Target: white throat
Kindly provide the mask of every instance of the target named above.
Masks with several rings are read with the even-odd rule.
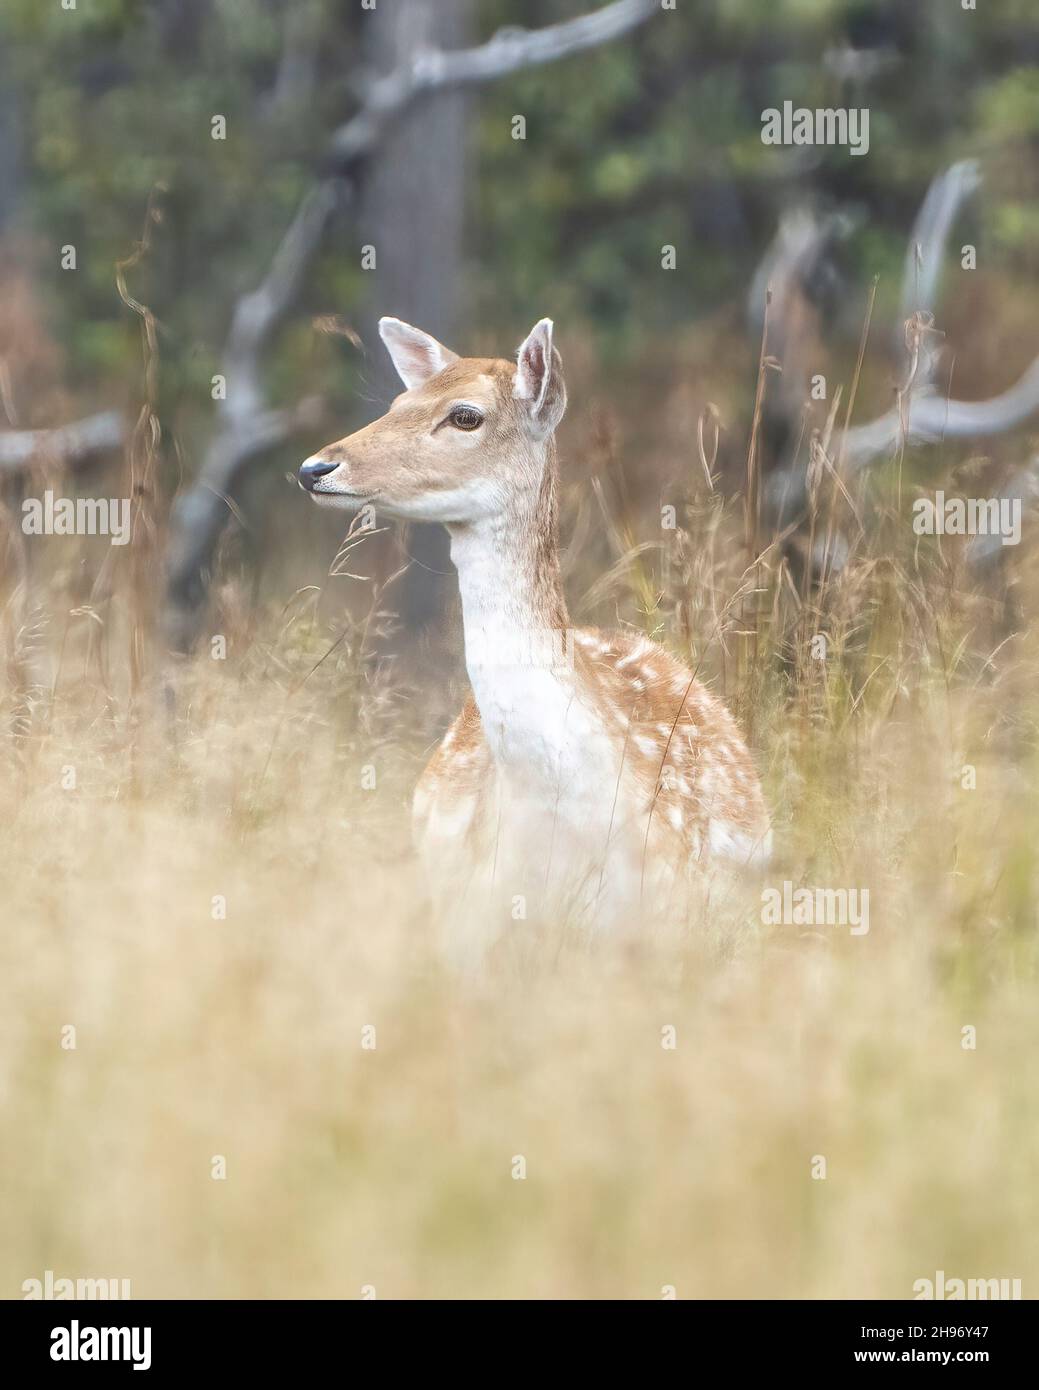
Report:
[[[518,490],[511,507],[496,517],[452,528],[451,556],[458,571],[463,614],[466,665],[487,741],[500,770],[529,791],[557,794],[588,754],[587,740],[595,735],[597,718],[581,695],[574,668],[574,640],[560,586],[553,528],[553,462],[547,449],[540,474],[531,478],[529,488]]]

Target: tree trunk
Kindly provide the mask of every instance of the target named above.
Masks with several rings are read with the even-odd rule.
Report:
[[[13,80],[12,55],[9,38],[0,33],[0,236],[7,231],[18,209],[22,178],[22,125],[20,105],[21,95]]]
[[[458,91],[435,95],[417,106],[390,135],[367,180],[358,222],[359,245],[371,245],[377,250],[372,292],[361,318],[362,334],[369,347],[370,416],[379,415],[402,387],[379,340],[376,326],[379,316],[391,315],[412,323],[454,347],[460,324],[458,315],[466,176],[467,94]],[[383,73],[426,44],[451,49],[471,43],[472,0],[405,0],[394,5],[380,5],[372,12],[365,68]],[[449,562],[447,535],[440,526],[411,527],[405,543],[412,562],[398,592],[403,629],[401,647],[408,651],[414,637],[440,621],[456,583]]]

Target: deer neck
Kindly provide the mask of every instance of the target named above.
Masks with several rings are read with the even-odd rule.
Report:
[[[451,529],[451,557],[458,571],[462,607],[467,669],[487,741],[499,765],[523,775],[525,781],[554,780],[565,770],[568,743],[574,737],[568,712],[574,704],[573,648],[559,567],[556,527],[556,466],[554,443],[550,440],[532,469],[528,458],[512,474],[520,481],[507,509],[497,516]]]

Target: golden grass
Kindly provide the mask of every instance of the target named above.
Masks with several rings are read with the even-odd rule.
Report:
[[[407,703],[374,677],[357,628],[315,669],[336,635],[301,600],[234,633],[227,662],[202,654],[175,673],[176,711],[167,717],[157,666],[138,689],[126,674],[135,604],[118,579],[98,618],[70,610],[61,584],[9,587],[4,622],[0,996],[0,1155],[4,1213],[0,1289],[9,1297],[48,1268],[60,1275],[131,1278],[134,1297],[361,1297],[590,1297],[817,1297],[909,1297],[919,1277],[1016,1277],[1039,1288],[1039,1116],[1033,1096],[1039,1053],[1036,995],[1036,652],[961,567],[949,542],[919,551],[881,514],[872,543],[804,607],[773,557],[747,577],[725,508],[702,493],[670,537],[664,584],[655,584],[653,552],[627,557],[609,594],[585,585],[592,620],[611,607],[683,649],[734,702],[758,749],[777,819],[777,862],[765,881],[869,887],[871,932],[761,926],[759,882],[716,901],[707,920],[626,948],[559,936],[509,957],[477,980],[455,976],[433,955],[422,883],[407,847],[406,800],[423,753]],[[817,630],[831,635],[828,661],[812,661],[806,643]],[[1036,585],[1018,560],[1015,589],[1025,609]],[[963,764],[977,767],[977,790],[962,789]],[[226,1158],[226,1179],[210,1176],[214,1155]],[[961,1046],[964,1027],[977,1028],[976,1050]]]

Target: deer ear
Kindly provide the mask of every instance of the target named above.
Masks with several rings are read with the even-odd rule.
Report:
[[[378,325],[380,335],[390,355],[399,376],[407,389],[418,387],[441,372],[451,363],[458,360],[458,356],[431,336],[394,317],[382,317]]]
[[[535,325],[519,349],[513,396],[525,404],[539,433],[549,433],[556,428],[565,410],[566,394],[562,374],[561,358],[553,346],[553,322],[545,317]]]

